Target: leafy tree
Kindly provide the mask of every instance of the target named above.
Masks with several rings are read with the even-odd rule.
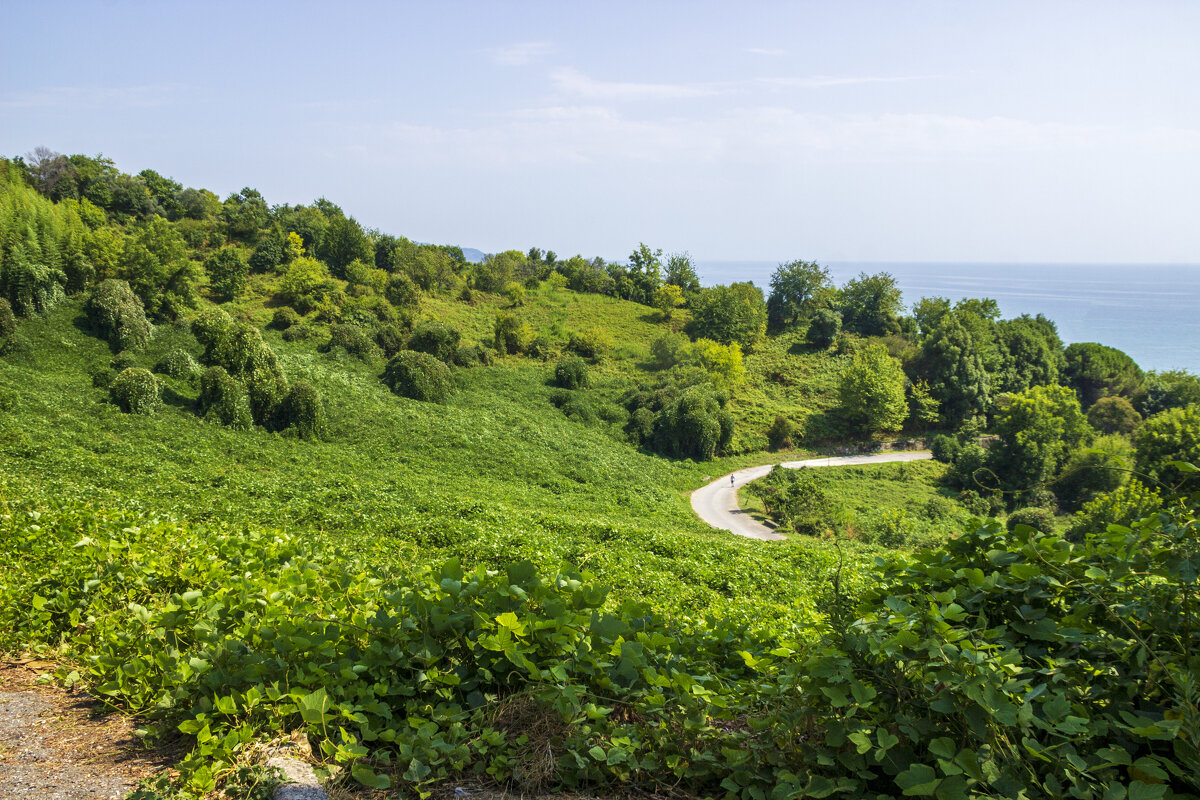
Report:
[[[234,300],[246,290],[249,273],[249,266],[237,247],[228,246],[222,248],[204,261],[204,268],[209,276],[212,289],[220,296],[227,300]]]
[[[280,283],[280,296],[303,315],[313,310],[336,310],[344,304],[345,297],[340,285],[331,277],[325,265],[315,259],[301,256],[290,264]]]
[[[835,341],[842,328],[842,319],[839,313],[831,309],[818,309],[811,318],[806,334],[806,340],[814,346],[823,349],[828,349]]]
[[[209,421],[237,430],[248,430],[253,424],[245,386],[243,383],[231,377],[225,369],[219,366],[213,366],[203,372],[200,379],[200,392],[198,400],[198,408],[200,415]]]
[[[655,367],[659,369],[668,369],[683,362],[690,341],[687,336],[676,332],[667,332],[652,342],[650,346],[651,359]]]
[[[451,372],[444,362],[428,354],[409,350],[402,350],[390,359],[386,366],[382,377],[385,384],[397,395],[425,402],[444,403],[451,389]]]
[[[1108,434],[1131,434],[1141,422],[1142,418],[1127,399],[1123,397],[1101,397],[1088,411],[1087,418],[1090,425],[1098,431]]]
[[[899,362],[892,358],[882,345],[871,345],[855,353],[849,365],[843,371],[838,385],[839,415],[855,430],[866,435],[882,431],[898,431],[908,414],[905,398],[905,377]]]
[[[248,264],[251,271],[257,273],[263,273],[272,272],[285,263],[284,244],[276,230],[261,236],[249,260]]]
[[[315,439],[324,436],[327,425],[325,408],[319,392],[314,386],[306,381],[296,381],[290,387],[277,409],[275,427],[279,430],[289,430],[302,439]]]
[[[692,309],[693,317],[688,331],[696,338],[707,338],[725,344],[738,343],[744,348],[751,348],[765,335],[766,319],[766,306],[761,290],[752,283],[735,283],[728,286],[720,285],[701,290],[693,300]]]
[[[317,252],[319,259],[328,264],[333,275],[345,279],[347,266],[357,260],[374,265],[375,261],[374,246],[359,223],[354,218],[337,215],[331,220]]]
[[[409,338],[406,346],[408,350],[426,353],[435,357],[447,364],[453,364],[460,343],[461,335],[459,331],[452,327],[436,320],[425,320],[418,324]]]
[[[655,292],[662,284],[663,280],[662,276],[661,249],[652,251],[648,246],[640,242],[638,248],[631,253],[628,260],[628,276],[633,288],[628,299],[647,305],[652,304]]]
[[[182,185],[172,179],[163,176],[151,169],[145,169],[136,176],[141,179],[154,203],[162,214],[172,221],[176,221],[183,217],[183,208],[179,200],[179,195],[183,189]]]
[[[770,293],[767,303],[768,323],[774,330],[795,324],[812,313],[817,299],[829,293],[832,287],[828,270],[813,262],[798,260],[779,265],[770,278]]]
[[[360,326],[348,324],[335,324],[330,327],[330,341],[320,348],[324,352],[330,352],[336,349],[342,349],[350,355],[368,363],[380,357],[381,353],[380,349]]]
[[[946,424],[956,428],[968,421],[987,412],[991,405],[991,381],[970,334],[953,314],[946,316],[922,343],[917,372],[929,383],[932,395],[939,404],[942,417]]]
[[[252,245],[257,239],[261,230],[269,224],[270,211],[261,193],[254,189],[245,186],[240,192],[231,194],[224,202],[222,208],[222,215],[229,236]]]
[[[700,288],[699,280],[690,254],[685,252],[671,254],[668,258],[665,270],[665,284],[679,287],[685,295],[697,292]]]
[[[160,359],[155,366],[153,371],[159,374],[163,374],[177,380],[192,382],[201,374],[201,367],[190,354],[181,348],[174,348]]]
[[[943,323],[946,317],[952,313],[952,306],[948,298],[942,297],[925,297],[913,304],[913,318],[917,324],[920,336],[931,336]]]
[[[100,336],[107,340],[115,352],[144,349],[150,338],[152,327],[147,320],[142,303],[125,281],[109,279],[102,282],[93,290],[85,304],[84,311],[90,323]]]
[[[780,523],[780,527],[806,535],[819,536],[828,534],[834,530],[837,523],[845,514],[840,505],[826,489],[824,481],[811,469],[787,469],[777,466],[766,477],[749,485],[748,490],[763,502],[764,510]]]
[[[690,386],[666,403],[655,422],[653,438],[656,448],[670,456],[700,460],[709,460],[725,450],[732,438],[734,425],[732,415],[723,405],[719,397],[703,386]]]
[[[986,466],[992,471],[1003,490],[1022,492],[1047,484],[1052,477],[1060,473],[1072,452],[1089,441],[1092,434],[1075,395],[1070,389],[1060,386],[1041,386],[1001,397],[993,426],[999,440],[988,448]]]
[[[1158,489],[1149,489],[1136,479],[1131,479],[1127,484],[1087,502],[1080,511],[1075,514],[1065,535],[1066,540],[1077,542],[1083,541],[1087,535],[1103,535],[1110,525],[1128,525],[1134,521],[1147,517],[1157,512],[1164,505]]]
[[[195,307],[198,300],[197,287],[200,277],[199,269],[188,258],[186,244],[178,232],[165,219],[156,217],[135,225],[125,240],[117,267],[118,277],[124,278],[141,299],[148,314],[161,319],[176,319],[187,309]]]
[[[887,273],[868,275],[864,272],[844,285],[840,292],[840,307],[844,329],[865,336],[882,336],[899,329],[897,320],[901,307],[901,293],[893,276]]]
[[[6,339],[15,333],[16,329],[16,318],[7,299],[0,297],[0,340]]]
[[[1136,397],[1137,406],[1142,416],[1148,417],[1171,408],[1183,407],[1195,403],[1200,403],[1200,377],[1186,371],[1151,372],[1147,374],[1142,389]]]
[[[1067,384],[1076,390],[1084,407],[1091,407],[1100,397],[1117,395],[1131,398],[1141,387],[1144,376],[1137,364],[1126,354],[1118,349],[1095,343],[1076,343],[1067,347],[1065,353],[1066,363],[1064,374]]]
[[[1063,468],[1061,475],[1051,487],[1063,511],[1074,511],[1099,496],[1116,490],[1127,482],[1134,464],[1133,449],[1127,438],[1117,435],[1101,436],[1090,444],[1073,452]]]
[[[515,250],[511,250],[486,256],[483,262],[476,266],[472,285],[479,290],[494,293],[501,293],[508,284],[524,278],[528,262],[525,254]],[[430,276],[416,281],[424,289],[429,290],[437,281]]]
[[[782,415],[777,415],[766,432],[770,450],[777,451],[794,447],[794,438],[797,434],[797,427],[791,420]]]
[[[741,347],[737,342],[726,345],[707,339],[701,338],[690,344],[684,352],[683,364],[693,364],[703,369],[710,383],[719,389],[726,391],[731,391],[742,383],[745,372]]]
[[[1012,320],[996,323],[996,337],[999,350],[999,367],[994,377],[995,390],[1000,393],[1022,391],[1033,386],[1054,384],[1059,382],[1060,367],[1065,363],[1056,332],[1051,339],[1046,327],[1026,315]]]
[[[681,288],[675,284],[664,283],[655,290],[651,304],[655,308],[662,314],[664,320],[670,320],[677,308],[683,306],[685,302]]]
[[[940,420],[939,402],[934,398],[927,382],[923,380],[918,380],[911,383],[909,387],[909,420],[918,424],[923,429],[935,424]]]
[[[1193,404],[1182,408],[1174,408],[1151,417],[1144,422],[1134,437],[1136,452],[1136,468],[1139,473],[1165,486],[1172,487],[1182,483],[1191,488],[1200,483],[1195,473],[1185,473],[1172,466],[1168,466],[1169,462],[1178,461],[1200,466],[1200,405]]]
[[[608,353],[612,346],[612,337],[605,328],[598,326],[594,326],[579,332],[571,332],[566,346],[567,350],[590,360],[595,361]]]

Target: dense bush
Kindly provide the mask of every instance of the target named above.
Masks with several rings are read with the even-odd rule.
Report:
[[[325,434],[326,418],[324,405],[317,389],[306,381],[293,382],[278,407],[276,414],[276,428],[294,431],[301,439],[320,438]]]
[[[1163,499],[1158,489],[1148,488],[1136,479],[1132,479],[1126,485],[1086,503],[1072,518],[1065,536],[1069,541],[1080,542],[1088,535],[1102,535],[1110,525],[1126,526],[1137,520],[1155,514],[1163,505]]]
[[[1102,397],[1115,395],[1130,397],[1141,388],[1144,378],[1143,372],[1130,356],[1118,349],[1096,343],[1072,343],[1065,351],[1065,368],[1063,372],[1064,382],[1077,392],[1080,401],[1084,408],[1089,408]]]
[[[294,309],[289,306],[281,306],[274,312],[271,324],[273,328],[283,331],[302,323],[303,317]]]
[[[151,326],[146,317],[142,302],[124,280],[107,279],[96,286],[84,306],[84,311],[90,323],[99,335],[106,339],[115,351],[144,349],[151,335]]]
[[[1142,421],[1142,417],[1134,408],[1131,402],[1123,397],[1102,397],[1087,411],[1087,419],[1089,424],[1098,431],[1107,434],[1131,434]]]
[[[732,440],[734,422],[732,416],[715,393],[703,386],[693,386],[684,390],[676,397],[665,404],[655,423],[653,442],[656,448],[672,456],[697,460],[708,460],[723,452]]]
[[[672,331],[664,334],[652,342],[650,346],[651,360],[654,366],[659,369],[668,369],[684,362],[691,340],[684,334]]]
[[[285,342],[294,342],[306,340],[312,338],[315,334],[314,329],[307,325],[300,324],[288,328],[282,332],[281,337]]]
[[[586,388],[589,384],[589,379],[587,363],[578,356],[569,355],[562,357],[555,367],[554,376],[554,385],[567,389],[577,389]]]
[[[1101,437],[1087,447],[1075,451],[1068,460],[1060,476],[1051,486],[1060,506],[1067,511],[1075,511],[1084,504],[1103,494],[1116,490],[1128,480],[1134,463],[1132,446],[1125,437],[1116,434]]]
[[[806,340],[814,346],[823,349],[828,349],[834,342],[841,331],[842,323],[841,315],[831,309],[820,309],[814,315],[809,324],[806,335]]]
[[[1139,473],[1167,486],[1184,485],[1195,487],[1200,481],[1195,473],[1185,473],[1168,464],[1178,461],[1200,464],[1200,405],[1190,405],[1183,408],[1174,408],[1151,417],[1140,427],[1134,439],[1136,448],[1136,467]]]
[[[569,351],[584,358],[595,360],[604,356],[612,348],[612,338],[604,328],[597,326],[578,332],[574,332],[570,334],[566,348]]]
[[[1056,527],[1054,510],[1048,508],[1035,506],[1030,506],[1014,511],[1007,517],[1006,526],[1009,531],[1014,530],[1017,525],[1026,525],[1040,532],[1049,534],[1054,532]]]
[[[797,426],[789,419],[782,415],[777,415],[766,433],[770,449],[775,450],[792,449],[795,445],[795,439],[798,433]]]
[[[824,482],[812,469],[787,469],[777,466],[765,478],[749,483],[747,490],[762,501],[765,512],[778,522],[781,528],[802,534],[819,536],[833,533],[845,516],[839,504],[827,491]]]
[[[137,358],[135,354],[129,351],[121,351],[114,356],[110,363],[111,368],[118,373],[126,369],[139,366]]]
[[[400,273],[390,275],[385,292],[386,299],[398,308],[414,309],[419,305],[420,291],[416,284],[406,274]]]
[[[10,303],[6,298],[0,297],[0,340],[5,339],[12,335],[16,330],[16,318]]]
[[[342,349],[350,355],[366,362],[374,361],[381,357],[381,350],[362,328],[353,325],[341,324],[336,324],[330,327],[330,340],[321,349],[325,352],[331,352],[335,349]]]
[[[449,365],[454,363],[461,336],[457,330],[450,326],[434,320],[426,320],[421,322],[415,327],[406,344],[406,349],[429,354]]]
[[[200,379],[199,412],[206,419],[237,430],[248,430],[253,423],[245,386],[239,381],[230,376],[226,370],[218,365],[204,371]]]
[[[491,350],[479,344],[461,345],[457,348],[454,359],[454,366],[469,367],[483,365],[490,365],[493,361]]]
[[[408,350],[402,350],[389,360],[382,375],[383,382],[397,395],[425,402],[444,403],[451,390],[451,377],[449,368],[440,360],[426,353]]]
[[[162,357],[154,367],[155,372],[178,380],[191,381],[198,377],[201,371],[201,367],[190,354],[179,348],[175,348]]]
[[[234,300],[245,291],[250,270],[249,266],[237,247],[227,246],[222,248],[205,260],[203,266],[209,277],[211,287],[216,294],[226,300]]]
[[[261,331],[249,324],[235,321],[219,309],[213,308],[200,313],[191,323],[192,333],[205,350],[202,360],[207,366],[220,366],[231,376],[241,380],[245,385],[254,422],[263,426],[271,426],[275,409],[287,390],[287,379],[275,352],[263,341]]]
[[[144,414],[154,414],[161,407],[161,383],[150,371],[142,368],[130,367],[119,373],[109,387],[111,401],[127,413]]]
[[[962,445],[956,437],[948,435],[943,434],[935,436],[931,444],[931,453],[933,458],[940,462],[950,464],[955,460],[961,449]]]

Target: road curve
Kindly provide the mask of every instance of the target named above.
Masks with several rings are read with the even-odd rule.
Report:
[[[765,540],[780,540],[786,537],[759,523],[738,506],[736,490],[748,483],[769,473],[774,464],[745,468],[726,475],[693,492],[691,496],[691,506],[699,517],[714,528],[726,530],[744,537]],[[866,455],[826,457],[780,463],[779,466],[790,469],[816,467],[862,465],[892,462],[923,460],[931,458],[930,452],[901,451]]]

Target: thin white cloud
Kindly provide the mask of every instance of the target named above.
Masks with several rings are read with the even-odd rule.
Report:
[[[590,100],[612,100],[616,101],[682,99],[712,96],[730,91],[732,84],[714,83],[657,83],[604,81],[593,79],[572,68],[560,68],[553,71],[550,76],[556,88],[564,94]]]
[[[554,52],[554,47],[552,43],[544,41],[534,41],[518,43],[503,47],[494,48],[489,51],[495,63],[504,66],[519,66],[527,64],[537,58]]]
[[[54,87],[28,92],[11,92],[0,94],[0,108],[23,109],[46,109],[63,108],[68,109],[126,107],[152,107],[171,104],[186,87],[173,84],[118,87]]]

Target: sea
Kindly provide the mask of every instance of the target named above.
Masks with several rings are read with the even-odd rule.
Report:
[[[1041,314],[1054,321],[1064,343],[1096,342],[1123,350],[1145,370],[1184,370],[1200,374],[1200,264],[966,263],[880,262],[821,262],[838,286],[860,274],[889,273],[901,289],[906,311],[922,297],[971,298],[996,299],[1004,318]],[[736,281],[752,281],[769,293],[770,277],[780,262],[754,261],[696,261],[696,269],[703,285],[727,284]]]

